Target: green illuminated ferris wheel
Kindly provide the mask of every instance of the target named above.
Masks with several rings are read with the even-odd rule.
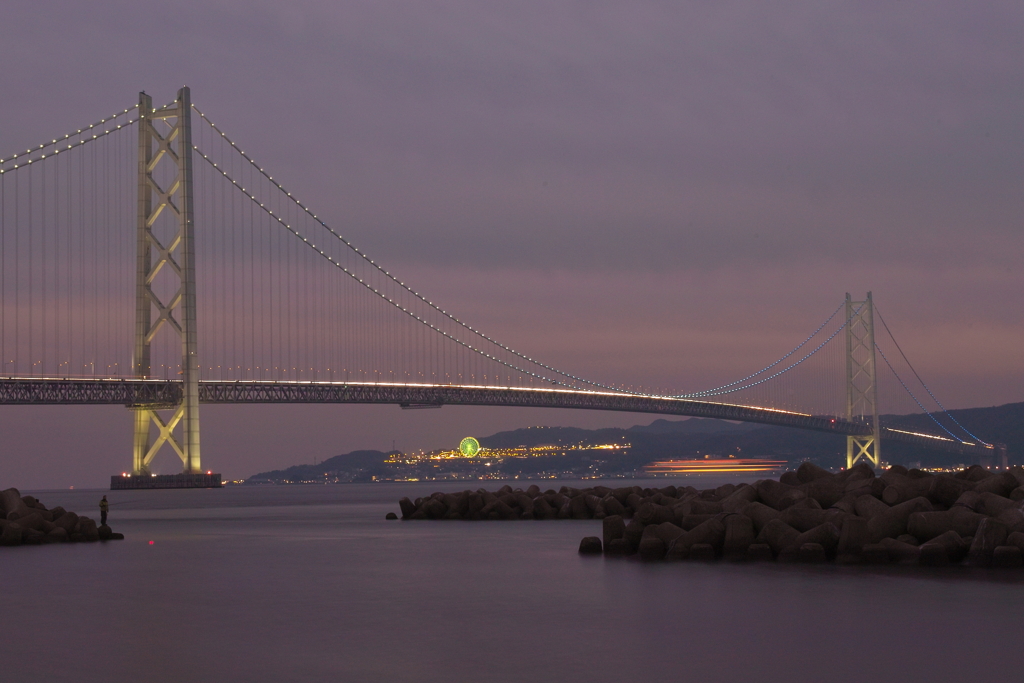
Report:
[[[459,449],[462,454],[467,457],[475,457],[480,451],[480,445],[476,438],[470,437],[466,437],[460,442]]]

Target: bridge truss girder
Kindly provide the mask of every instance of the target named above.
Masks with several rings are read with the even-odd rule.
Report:
[[[789,427],[856,437],[873,437],[874,428],[859,422],[769,409],[694,400],[584,391],[423,385],[253,381],[203,381],[198,384],[200,402],[207,404],[343,404],[386,404],[412,406],[439,406],[448,405],[529,407],[601,410],[722,419]],[[122,405],[135,410],[158,410],[181,405],[183,382],[174,380],[14,379],[0,379],[0,405]],[[991,446],[881,427],[877,438],[977,457],[992,457],[996,450]]]

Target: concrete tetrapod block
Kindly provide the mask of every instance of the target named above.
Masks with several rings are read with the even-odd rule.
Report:
[[[56,527],[46,535],[45,542],[50,543],[56,543],[67,542],[69,539],[69,534],[63,527]]]
[[[611,556],[625,556],[632,555],[634,551],[627,540],[624,538],[618,538],[620,539],[615,539],[604,545],[605,554]]]
[[[821,545],[829,556],[834,555],[841,535],[840,530],[833,524],[826,522],[799,535],[792,545],[801,546],[808,543]]]
[[[950,562],[948,553],[942,545],[928,542],[922,545],[919,550],[919,563],[923,566],[929,566],[933,567],[940,566],[947,566]]]
[[[753,543],[748,548],[745,555],[745,559],[752,562],[773,561],[774,559],[774,555],[769,545],[761,543]]]
[[[776,518],[763,527],[755,542],[762,543],[766,543],[771,547],[773,552],[778,555],[785,549],[794,545],[801,533]]]
[[[832,481],[836,475],[808,461],[804,461],[796,470],[796,476],[801,483],[808,483],[822,479]]]
[[[820,543],[808,542],[800,545],[798,549],[798,558],[801,563],[811,563],[818,564],[827,562],[827,554],[825,549]]]
[[[713,519],[718,516],[714,514],[704,514],[702,515],[688,515],[680,519],[677,519],[677,525],[685,531],[690,531],[711,519]]]
[[[722,554],[725,559],[734,561],[746,559],[747,550],[753,543],[755,539],[754,529],[752,520],[744,515],[734,514],[725,518],[725,535],[723,543]]]
[[[1008,497],[1012,491],[1020,485],[1017,479],[1011,472],[1004,471],[979,481],[976,485],[974,490],[979,493],[991,492],[1001,497]]]
[[[636,511],[635,518],[643,524],[659,524],[663,522],[674,522],[676,517],[671,508],[653,503],[645,503]]]
[[[994,549],[991,566],[995,568],[1019,568],[1024,566],[1024,559],[1020,548],[1013,545],[1008,545],[1004,546],[999,546]]]
[[[778,518],[785,523],[801,532],[804,532],[821,525],[825,523],[828,512],[822,509],[811,509],[792,506],[781,513]]]
[[[23,528],[15,522],[6,522],[0,530],[0,546],[18,546],[22,544]]]
[[[626,526],[623,537],[630,545],[632,552],[636,552],[644,533],[644,524],[634,517]]]
[[[844,556],[848,555],[859,556],[864,546],[870,542],[867,519],[862,517],[848,516],[843,521],[841,529],[839,542],[837,548],[837,554]]]
[[[665,522],[655,525],[651,525],[645,528],[645,536],[649,529],[654,536],[661,539],[665,544],[666,548],[670,547],[675,540],[686,533],[683,529],[670,522]]]
[[[1024,511],[1017,509],[1008,509],[1001,512],[995,518],[1006,525],[1011,532],[1024,532]]]
[[[962,506],[957,505],[947,511],[937,512],[919,512],[912,514],[908,517],[905,531],[925,542],[930,540],[948,531],[955,531],[961,536],[974,535],[981,522],[985,517]]]
[[[618,515],[612,515],[604,518],[602,522],[602,538],[605,548],[611,541],[624,538],[626,525],[622,517]]]
[[[757,490],[748,484],[741,484],[734,492],[721,501],[721,506],[723,511],[741,513],[746,506],[757,499]]]
[[[795,487],[803,483],[799,478],[795,471],[790,470],[783,473],[779,478],[779,482],[786,485]]]
[[[1009,533],[1007,526],[994,518],[985,518],[981,522],[974,536],[968,552],[968,563],[974,566],[990,566],[995,548],[1004,545]]]
[[[855,505],[855,511],[857,515],[866,519],[870,519],[878,515],[888,511],[890,507],[877,498],[869,494],[865,494],[856,498]]]
[[[595,536],[585,537],[581,540],[579,547],[579,554],[602,554],[602,544],[601,539]]]
[[[939,474],[930,481],[927,496],[933,503],[937,503],[947,507],[951,506],[966,492],[974,489],[975,483],[944,474]]]
[[[789,486],[785,484],[771,480],[762,480],[757,487],[758,496],[761,502],[774,509],[781,511],[807,496],[805,493],[794,486]]]
[[[868,525],[869,535],[873,541],[879,542],[884,538],[895,538],[907,532],[907,521],[910,515],[916,512],[928,511],[932,510],[932,505],[926,498],[918,497],[889,508],[888,511],[880,513],[870,518]]]
[[[760,533],[766,524],[774,519],[779,518],[780,514],[778,511],[762,503],[756,501],[749,504],[742,509],[741,514],[751,519],[754,525],[755,533]]]
[[[890,564],[889,550],[883,545],[878,543],[870,543],[863,546],[861,555],[864,561],[869,564]]]
[[[808,498],[813,500],[819,504],[822,508],[829,508],[847,495],[845,483],[831,478],[825,479],[819,479],[808,483],[802,484],[799,488],[804,491]]]
[[[992,517],[997,516],[1007,509],[1019,510],[1020,504],[1008,498],[989,491],[984,491],[979,494],[979,503],[976,512]]]
[[[1009,534],[1005,542],[1006,545],[1012,545],[1017,547],[1024,551],[1024,532],[1014,532]]]
[[[642,561],[658,561],[665,558],[667,549],[665,543],[659,538],[652,535],[642,539],[638,547],[638,553]]]
[[[689,550],[688,559],[695,561],[702,561],[707,562],[716,560],[716,552],[713,545],[705,543],[698,543],[692,545]]]
[[[857,497],[851,494],[846,494],[838,501],[831,506],[830,509],[841,511],[849,515],[856,515],[856,501]]]
[[[962,561],[967,552],[969,545],[957,532],[950,530],[936,537],[920,546],[920,561],[921,565],[940,566],[950,563],[958,563]]]
[[[905,564],[916,564],[919,560],[920,551],[919,547],[890,538],[884,538],[880,543],[888,552],[890,561]]]

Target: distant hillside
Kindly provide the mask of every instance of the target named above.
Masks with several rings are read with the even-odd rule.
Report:
[[[562,427],[533,427],[501,432],[478,439],[483,447],[494,449],[548,445],[571,446],[609,444],[630,444],[627,450],[597,452],[590,450],[567,450],[565,455],[508,459],[501,466],[502,473],[527,475],[554,470],[569,471],[583,466],[599,455],[602,460],[602,472],[609,474],[627,474],[652,461],[669,458],[692,458],[708,455],[715,456],[760,457],[798,462],[809,459],[829,468],[845,462],[845,436],[789,428],[694,418],[683,420],[656,419],[648,425],[592,430]],[[248,482],[367,481],[395,474],[383,463],[388,454],[377,451],[358,451],[333,457],[316,465],[300,465],[253,475]],[[986,441],[1007,443],[1011,462],[1020,464],[1024,458],[1024,402],[1000,406],[949,411],[953,418]],[[925,466],[946,466],[963,463],[963,456],[902,444],[885,442],[882,457],[894,465],[920,463]],[[934,432],[936,424],[926,415],[889,416],[882,416],[883,424]]]
[[[387,471],[384,462],[388,454],[374,450],[362,450],[336,456],[325,460],[315,465],[311,464],[296,465],[285,469],[258,473],[248,478],[246,483],[284,483],[323,482],[326,478],[341,481],[371,480],[373,475],[382,475]]]

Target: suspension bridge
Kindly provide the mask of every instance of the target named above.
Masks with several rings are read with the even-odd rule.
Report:
[[[962,453],[967,458],[990,457],[998,448],[971,433],[945,410],[903,353],[870,296],[847,299],[801,343],[768,366],[722,386],[671,391],[601,382],[557,369],[494,339],[449,312],[381,266],[297,198],[191,101],[189,88],[182,88],[173,101],[158,107],[142,92],[137,103],[87,126],[0,158],[0,405],[123,405],[135,413],[132,473],[147,474],[157,453],[170,448],[181,460],[186,474],[201,473],[199,407],[211,403],[372,403],[417,407],[456,405],[574,408],[727,419],[823,431],[847,436],[847,467],[864,458],[877,467],[885,440]],[[934,429],[908,429],[879,416],[882,402],[889,412],[926,413]]]

